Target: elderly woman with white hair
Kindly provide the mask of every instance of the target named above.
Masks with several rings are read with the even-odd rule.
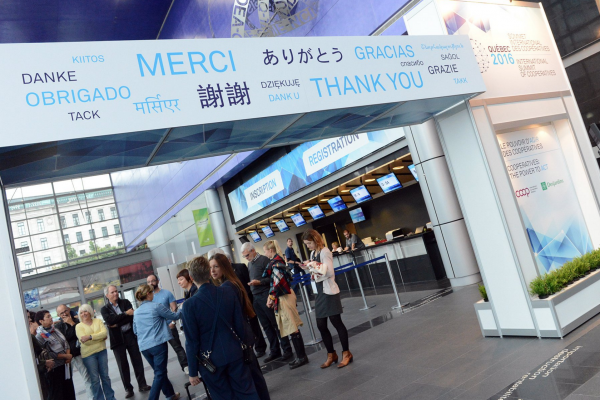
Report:
[[[111,382],[108,371],[107,351],[105,341],[107,337],[107,331],[104,323],[100,320],[94,317],[94,310],[90,305],[84,304],[79,307],[79,312],[80,322],[76,327],[76,334],[81,344],[81,357],[90,377],[94,400],[115,400],[114,392],[111,386]]]

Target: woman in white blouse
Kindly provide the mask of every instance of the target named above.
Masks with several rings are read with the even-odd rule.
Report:
[[[324,245],[323,240],[319,233],[313,229],[309,229],[303,234],[302,239],[306,246],[311,251],[310,262],[302,267],[310,271],[317,287],[317,294],[315,305],[317,325],[328,353],[327,359],[325,363],[321,365],[321,368],[328,368],[333,362],[338,363],[338,358],[334,348],[332,336],[327,326],[328,318],[337,331],[342,346],[343,354],[342,361],[338,364],[338,368],[344,367],[353,360],[353,356],[349,350],[348,332],[340,317],[343,311],[340,294],[340,290],[335,280],[335,274],[333,264],[333,257],[331,251]]]

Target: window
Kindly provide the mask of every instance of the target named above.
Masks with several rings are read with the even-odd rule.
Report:
[[[60,216],[60,221],[62,229],[63,228],[67,228],[66,217],[64,216]]]
[[[102,230],[102,236],[104,237],[108,237],[108,231],[107,227],[103,227],[101,228]]]
[[[118,242],[117,245],[119,247],[123,247],[123,242]]]
[[[77,242],[79,243],[83,242],[82,232],[76,232],[76,234]]]
[[[24,224],[25,223],[21,222],[17,224],[19,235],[25,235],[25,229]]]
[[[30,269],[31,267],[31,261],[25,261],[25,269]]]
[[[64,234],[63,237],[65,245],[66,244],[70,244],[70,239],[68,234]]]
[[[90,229],[89,231],[89,235],[90,239],[94,239],[96,238],[95,234],[95,230],[94,229]]]
[[[85,215],[86,221],[88,224],[92,222],[92,218],[91,213],[90,211],[85,211]]]
[[[51,263],[51,257],[49,256],[45,257],[44,258],[44,265],[50,265]]]
[[[24,241],[26,242],[21,242],[20,248],[21,246],[21,248],[28,247],[28,242]]]
[[[40,241],[41,245],[41,249],[46,249],[48,248],[47,239],[48,238],[41,238]]]
[[[98,209],[98,216],[100,220],[100,221],[104,221],[105,219],[104,213],[103,209]]]
[[[84,250],[80,250],[80,255],[82,255],[86,254],[86,251]]]
[[[114,226],[115,234],[119,234],[121,233],[120,226],[119,224],[115,224]]]
[[[79,220],[78,214],[73,214],[72,217],[74,226],[79,226],[80,223]]]
[[[116,207],[110,207],[111,218],[114,218],[112,219],[119,217],[117,216]]]
[[[37,223],[38,232],[44,232],[45,228],[44,229],[44,224],[43,219],[39,219],[38,218]]]

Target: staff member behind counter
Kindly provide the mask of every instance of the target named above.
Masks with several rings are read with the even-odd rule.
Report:
[[[360,250],[365,248],[365,246],[361,239],[355,234],[351,234],[346,228],[343,233],[346,238],[346,246],[343,251],[354,250]]]

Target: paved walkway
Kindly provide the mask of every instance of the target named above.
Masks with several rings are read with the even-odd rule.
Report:
[[[397,302],[391,293],[368,296],[369,303],[378,305],[366,311],[357,311],[364,306],[361,297],[351,297],[343,299],[345,321],[351,332],[350,346],[356,361],[345,368],[337,369],[335,365],[325,370],[318,368],[327,355],[321,345],[308,347],[310,364],[292,371],[281,363],[271,363],[265,370],[272,400],[326,399],[331,400],[411,399],[464,400],[508,399],[547,400],[588,400],[600,398],[600,320],[599,315],[563,339],[511,338],[482,338],[473,306],[480,296],[475,285],[440,297],[435,295],[440,289],[401,293],[402,303],[409,302],[418,305],[417,299],[428,298],[423,304],[404,314],[390,308]],[[170,349],[169,376],[178,392],[185,393],[183,386],[188,379],[180,369],[174,354]],[[109,367],[117,399],[124,399],[124,393],[112,352],[109,351]],[[75,372],[76,389],[79,399],[86,399],[79,375]],[[192,388],[192,397],[202,398],[202,388]],[[152,370],[146,365],[146,378],[150,385],[153,377]],[[305,340],[309,341],[310,335],[305,325],[303,332]],[[147,395],[136,393],[135,399],[146,399]],[[342,349],[336,344],[339,354]],[[552,369],[547,377],[542,376]]]

